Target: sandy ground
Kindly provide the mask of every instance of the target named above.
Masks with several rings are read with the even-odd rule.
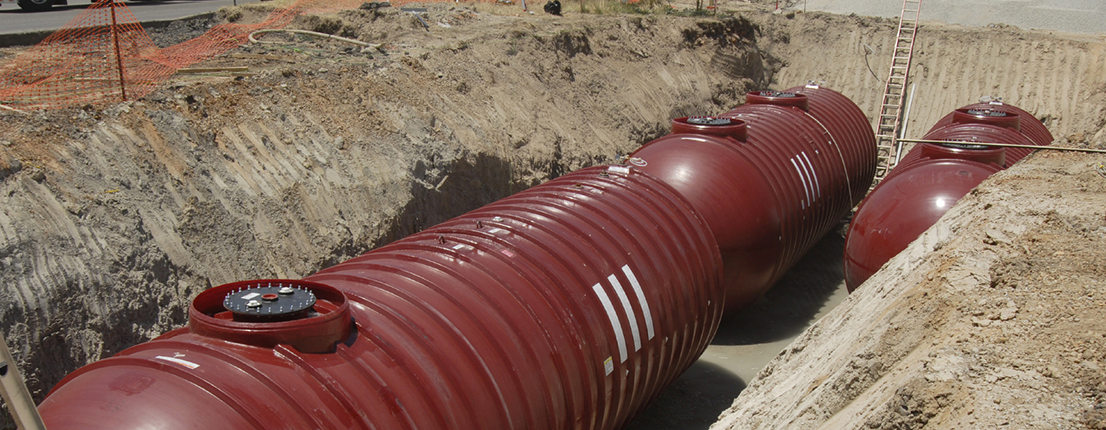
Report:
[[[251,67],[249,75],[180,76],[144,100],[109,107],[38,112],[28,117],[0,112],[0,323],[39,399],[65,373],[184,323],[184,308],[192,296],[211,285],[248,278],[302,276],[564,172],[610,160],[665,132],[670,117],[722,112],[742,102],[746,90],[791,87],[814,79],[851,97],[871,118],[875,115],[896,24],[892,19],[773,11],[768,0],[730,5],[740,17],[626,13],[592,2],[586,15],[577,3],[566,3],[565,17],[520,13],[516,6],[427,5],[428,29],[406,11],[359,11],[300,18],[293,26],[386,44],[385,53],[328,42],[272,36],[276,44],[247,46],[202,65]],[[637,429],[707,428],[741,391],[730,417],[757,409],[761,428],[785,428],[812,386],[826,409],[804,424],[819,426],[849,403],[871,406],[854,414],[877,428],[912,428],[877,413],[897,406],[862,397],[890,367],[920,368],[928,355],[849,349],[880,324],[840,311],[858,300],[840,292],[840,237],[830,237],[762,302],[723,323],[718,339],[700,362],[632,425]],[[1102,38],[1004,27],[974,28],[927,23],[919,40],[912,77],[917,89],[907,136],[918,136],[942,115],[983,95],[999,96],[1039,116],[1063,145],[1106,147],[1106,50]],[[1098,158],[1072,155],[1060,164],[1033,164],[1007,174],[1005,185],[1026,194],[1001,194],[1011,199],[963,219],[986,216],[1026,230],[1053,218],[1020,216],[1020,200],[1042,201],[1071,188],[1086,202],[1049,206],[1066,225],[1025,238],[1025,246],[1065,237],[1069,224],[1094,233],[1103,219],[1086,212],[1100,205],[1088,166]],[[965,349],[972,355],[1000,339],[1075,362],[1032,370],[1057,381],[1052,391],[1091,393],[1040,398],[1068,422],[1094,423],[1096,387],[1081,366],[1104,365],[1081,324],[1054,336],[1032,338],[1030,329],[992,336],[974,328],[951,334],[981,332]],[[965,302],[926,335],[902,335],[912,340],[973,319],[1000,329],[1008,303],[990,295],[984,303]],[[820,364],[817,351],[839,346],[836,353],[869,361],[825,361],[827,373],[876,368],[861,384],[823,385],[801,366]],[[969,391],[986,393],[1006,368],[1025,372],[1029,364],[971,358],[980,379]],[[919,413],[966,411],[969,398],[988,399],[1008,392],[975,396],[936,396]],[[984,279],[1035,279],[1058,267],[1013,265]],[[1031,313],[1033,296],[1008,295],[1018,309],[1017,322],[1051,321],[1052,314]],[[203,31],[205,24],[184,23],[154,37],[173,44]],[[886,380],[880,391],[930,393],[924,379]],[[1054,282],[1058,296],[1079,305],[1091,283]],[[846,335],[828,339],[804,328],[825,315]],[[913,305],[905,300],[864,304],[858,312],[877,315]],[[219,18],[257,19],[262,13],[244,8],[225,11]],[[1081,256],[1097,256],[1097,237],[1088,233]],[[1071,314],[1101,306],[1099,293]],[[1053,189],[1031,182],[1039,175],[1055,182]],[[917,320],[892,320],[905,333]],[[986,357],[1008,357],[1023,352],[1003,349]],[[981,424],[999,425],[999,409]],[[727,424],[740,428],[753,421],[732,418]],[[1101,322],[1081,313],[1076,317],[1101,327]],[[913,411],[910,395],[896,397]],[[777,380],[783,373],[808,380]],[[778,393],[767,387],[803,387]],[[1017,242],[1021,234],[1005,233],[1006,240]]]

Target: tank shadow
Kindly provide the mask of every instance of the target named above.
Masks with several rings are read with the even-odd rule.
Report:
[[[714,423],[721,412],[730,407],[733,401],[746,386],[746,382],[727,369],[704,360],[698,360],[658,396],[647,408],[623,428],[627,430],[668,430],[672,429],[691,430],[706,430]]]
[[[774,342],[795,336],[807,328],[830,302],[831,297],[840,289],[843,282],[843,257],[844,239],[841,235],[831,232],[814,246],[794,267],[763,296],[747,308],[736,311],[724,317],[711,345],[750,345]]]

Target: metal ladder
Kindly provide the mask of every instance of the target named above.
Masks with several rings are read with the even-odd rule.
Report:
[[[882,99],[876,134],[878,157],[875,179],[872,185],[873,188],[885,177],[897,159],[896,146],[904,102],[904,95],[912,58],[912,50],[917,33],[921,0],[904,0],[903,7],[895,43],[893,58]]]

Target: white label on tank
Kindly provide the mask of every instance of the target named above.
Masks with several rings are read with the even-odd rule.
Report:
[[[628,356],[627,352],[625,339],[622,325],[609,297],[602,287],[601,283],[596,283],[592,288],[602,303],[615,334],[619,350],[619,354],[620,362],[625,362]]]
[[[156,356],[155,358],[167,361],[178,364],[185,367],[189,369],[195,369],[199,367],[199,364],[188,361],[174,357],[160,356]]]
[[[605,374],[609,375],[613,372],[614,368],[613,361],[612,357],[608,357],[604,362]]]
[[[624,288],[614,274],[608,276],[609,281],[613,287],[627,316],[634,342],[634,352],[639,351],[641,347],[640,333],[637,319]]]
[[[619,166],[611,165],[613,166],[609,166],[608,171],[609,172],[625,174],[629,174],[630,172],[630,168],[625,166]]]
[[[249,300],[257,297],[261,295],[261,294],[254,292],[255,293],[250,293],[241,297],[241,298],[245,300]]]
[[[501,232],[505,232],[505,230],[498,228],[493,228],[489,230],[490,235],[491,234],[496,234]]]
[[[644,294],[640,284],[632,270],[628,265],[624,265],[621,269],[628,279],[642,309],[643,315],[645,319],[647,331],[647,335],[650,340],[654,337],[654,327],[649,304]]]

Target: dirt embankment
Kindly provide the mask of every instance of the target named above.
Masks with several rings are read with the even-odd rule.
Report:
[[[110,107],[36,112],[29,116],[0,112],[0,323],[38,400],[69,371],[184,324],[190,298],[212,285],[249,278],[300,277],[560,174],[614,158],[667,131],[671,117],[722,112],[740,103],[746,91],[768,85],[775,62],[756,49],[756,27],[746,20],[639,15],[508,16],[464,6],[438,3],[421,15],[429,30],[412,14],[389,8],[299,18],[293,27],[325,31],[385,45],[384,52],[336,42],[268,35],[263,39],[277,43],[250,45],[205,63],[207,67],[250,65],[250,76],[181,76],[147,98]],[[242,22],[260,18],[263,12],[241,8],[223,11],[222,17]],[[183,25],[169,28],[186,34],[204,26]],[[155,37],[180,40],[180,33]]]
[[[762,371],[712,429],[779,428],[1106,428],[1106,385],[1106,316],[1101,311],[1106,300],[1102,249],[1106,242],[1106,177],[1085,154],[1039,153],[990,179],[955,206],[944,218],[825,318],[814,324]]]

